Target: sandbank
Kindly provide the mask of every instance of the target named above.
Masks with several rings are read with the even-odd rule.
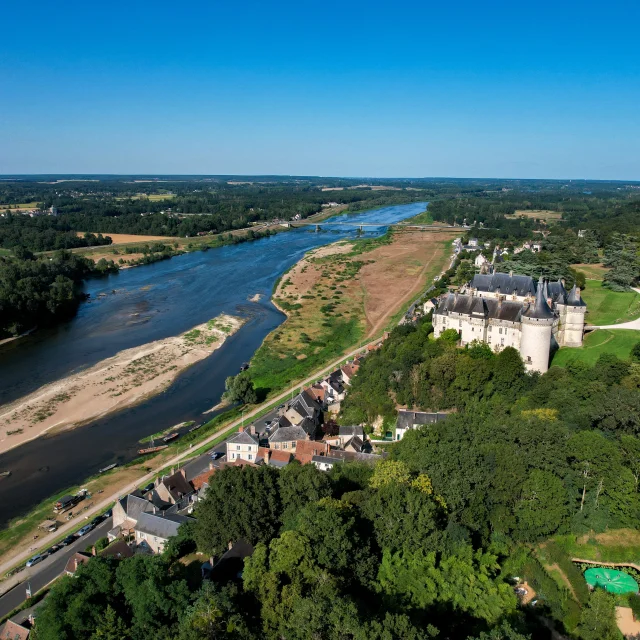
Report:
[[[244,321],[236,317],[223,314],[182,334],[124,350],[88,369],[44,386],[31,394],[0,408],[0,454],[51,431],[60,431],[80,426],[112,412],[131,406],[166,389],[183,370],[208,356],[222,345],[226,339],[240,328]]]

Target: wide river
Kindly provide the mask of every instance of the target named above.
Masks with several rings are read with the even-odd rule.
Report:
[[[77,429],[31,441],[0,456],[0,470],[11,470],[13,475],[0,481],[0,527],[54,493],[76,484],[112,462],[124,463],[134,458],[141,438],[186,420],[201,421],[216,414],[202,414],[220,401],[226,377],[237,373],[242,363],[249,360],[267,335],[286,319],[269,301],[276,279],[310,249],[355,234],[359,223],[379,223],[380,227],[365,227],[366,236],[383,234],[386,226],[423,212],[427,203],[421,202],[332,217],[321,223],[322,232],[305,229],[290,230],[265,239],[185,255],[87,282],[85,287],[91,301],[81,305],[75,318],[68,323],[0,347],[0,404],[8,403],[46,384],[94,364],[122,350],[179,334],[224,312],[248,317],[248,322],[217,351],[185,371],[165,392],[129,409],[124,410]],[[249,301],[256,293],[262,296],[259,302]]]

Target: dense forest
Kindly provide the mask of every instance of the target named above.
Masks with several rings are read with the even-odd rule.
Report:
[[[640,510],[637,478],[640,467],[640,365],[604,355],[593,368],[580,364],[539,375],[526,374],[519,354],[509,347],[497,355],[481,344],[458,349],[455,331],[433,341],[431,324],[425,320],[416,325],[396,328],[381,349],[368,355],[353,382],[341,418],[341,423],[372,422],[380,415],[394,420],[396,401],[407,406],[451,411],[446,421],[406,434],[382,462],[338,465],[327,474],[295,462],[280,470],[270,466],[225,469],[216,473],[195,512],[196,522],[183,525],[162,556],[126,559],[94,558],[73,577],[57,582],[39,613],[35,637],[40,640],[96,638],[170,639],[243,638],[406,640],[434,638],[501,640],[543,638],[549,621],[570,637],[583,640],[618,640],[613,597],[599,590],[590,595],[579,572],[552,536],[636,525]],[[193,550],[218,558],[232,541],[242,539],[256,547],[240,578],[218,576],[203,585]],[[546,573],[535,552],[540,541],[565,569],[572,589],[562,587]],[[540,595],[536,607],[519,608],[511,578],[523,575]],[[190,557],[196,566],[177,559]]]
[[[37,327],[45,327],[73,316],[79,304],[85,297],[81,290],[81,282],[88,277],[101,275],[118,270],[118,266],[111,261],[102,259],[96,264],[91,260],[63,251],[58,252],[50,258],[37,258],[30,252],[20,248],[10,257],[0,257],[0,339],[17,335]]]

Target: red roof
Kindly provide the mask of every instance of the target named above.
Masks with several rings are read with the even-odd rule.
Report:
[[[15,623],[8,619],[0,631],[0,638],[3,640],[27,640],[30,633],[29,629]]]
[[[208,482],[212,475],[215,473],[216,469],[207,469],[200,474],[191,479],[191,483],[196,491],[200,490],[204,484]]]
[[[296,443],[296,458],[300,455],[327,455],[330,449],[329,445],[325,442],[305,440],[298,440]]]

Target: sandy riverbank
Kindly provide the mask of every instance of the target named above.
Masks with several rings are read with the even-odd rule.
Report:
[[[131,406],[166,389],[182,371],[191,365],[205,358],[222,345],[226,338],[238,330],[244,322],[238,317],[221,315],[182,334],[122,351],[86,370],[42,387],[35,392],[0,409],[0,454],[53,430],[57,431],[76,427],[112,412]]]

